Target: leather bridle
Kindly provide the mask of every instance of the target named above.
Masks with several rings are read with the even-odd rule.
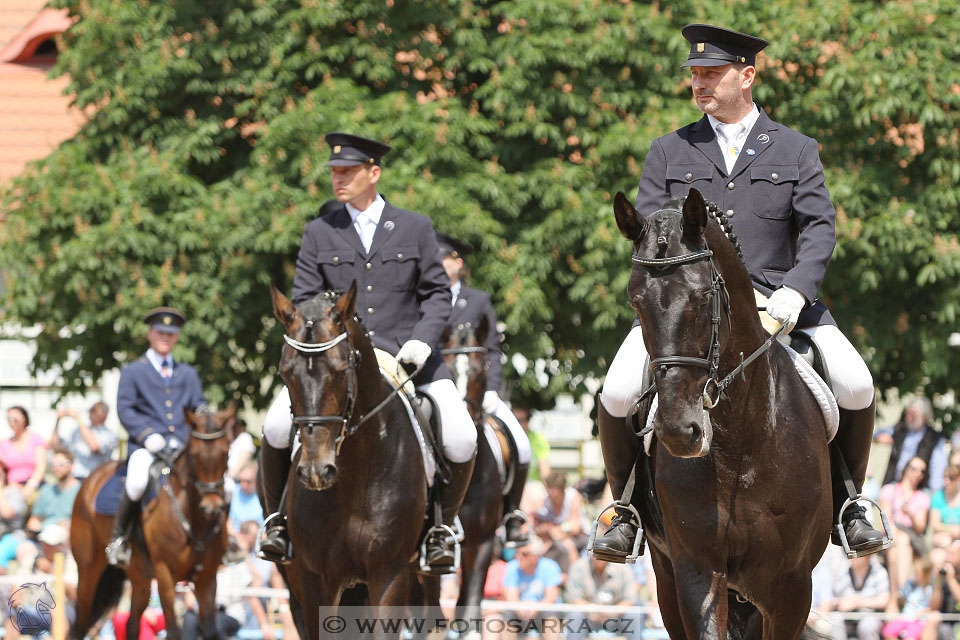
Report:
[[[719,373],[720,343],[719,337],[720,331],[721,312],[725,309],[728,320],[730,316],[729,296],[723,279],[713,262],[713,251],[707,248],[702,250],[671,257],[657,258],[647,258],[634,253],[631,260],[634,264],[662,269],[668,267],[689,264],[705,258],[710,260],[711,274],[711,306],[712,310],[710,346],[706,358],[674,355],[651,358],[650,365],[654,371],[673,365],[705,368],[708,372],[708,379],[702,392],[703,409],[710,410],[717,405],[722,393],[738,374],[742,374],[743,369],[768,349],[783,330],[782,326],[746,359],[740,353],[740,364],[721,380]],[[656,391],[655,381],[640,396],[634,406],[634,411],[638,410],[641,403]],[[661,235],[658,240],[658,246],[666,246],[667,240]],[[645,427],[644,432],[650,429]]]

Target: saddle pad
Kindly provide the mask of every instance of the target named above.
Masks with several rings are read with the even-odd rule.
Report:
[[[382,373],[395,388],[403,386],[405,392],[411,396],[415,395],[415,386],[413,382],[404,370],[401,364],[389,353],[378,348],[374,348],[374,352],[376,356],[379,367]]]
[[[839,409],[832,391],[806,360],[799,354],[789,347],[781,343],[794,365],[800,377],[814,396],[821,410],[825,423],[827,442],[831,442],[836,435],[839,423]],[[658,405],[658,395],[654,394],[648,414],[646,424],[651,430],[644,436],[644,448],[648,456],[653,434],[652,427]]]
[[[486,438],[497,465],[498,472],[501,480],[501,484],[506,483],[506,469],[500,442],[493,427],[488,422],[484,421],[484,434]]]
[[[94,509],[97,514],[111,516],[116,515],[121,495],[125,488],[127,466],[124,462],[118,466],[114,474],[102,485],[95,498]],[[144,495],[141,501],[141,505],[147,505],[157,497],[157,482],[151,477]]]

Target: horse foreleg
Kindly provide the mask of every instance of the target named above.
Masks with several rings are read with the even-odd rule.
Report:
[[[149,602],[150,594],[151,580],[148,576],[130,570],[127,574],[131,582],[131,592],[130,613],[126,625],[126,636],[127,640],[138,640],[140,634],[141,622],[142,616]],[[169,622],[166,622],[169,629]],[[174,622],[175,627],[175,618],[173,618]]]
[[[215,562],[205,567],[196,580],[194,593],[198,602],[200,634],[204,640],[216,640],[220,637],[217,625],[216,582],[216,570],[220,563]]]
[[[176,583],[172,575],[169,567],[163,562],[158,562],[155,567],[155,573],[160,601],[164,615],[167,637],[168,640],[181,640],[181,630],[178,624],[174,607],[176,595],[175,589]]]
[[[794,640],[799,637],[806,624],[812,597],[812,581],[809,573],[782,577],[777,582],[777,586],[765,601],[757,604],[763,615],[763,640]]]
[[[491,536],[463,555],[460,589],[457,605],[457,617],[468,621],[480,620],[482,616],[481,605],[486,578],[493,556],[495,544],[494,540]]]
[[[676,568],[676,578],[677,596],[687,638],[711,638],[719,640],[727,638],[728,582],[726,574],[696,566],[692,563],[681,560]]]
[[[656,578],[657,599],[661,616],[664,626],[671,638],[681,638],[685,637],[683,621],[680,611],[680,606],[673,568],[668,556],[658,551],[652,543],[649,547],[649,551]]]

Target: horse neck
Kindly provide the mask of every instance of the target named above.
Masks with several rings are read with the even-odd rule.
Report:
[[[357,368],[357,377],[356,400],[353,411],[353,420],[365,414],[381,402],[390,389],[381,375],[373,345],[360,325],[352,318],[346,322],[352,347],[357,350],[360,356]]]

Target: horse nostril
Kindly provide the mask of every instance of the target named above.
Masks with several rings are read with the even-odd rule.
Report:
[[[337,467],[331,464],[326,464],[321,468],[320,476],[323,481],[327,483],[333,482],[337,478]]]

